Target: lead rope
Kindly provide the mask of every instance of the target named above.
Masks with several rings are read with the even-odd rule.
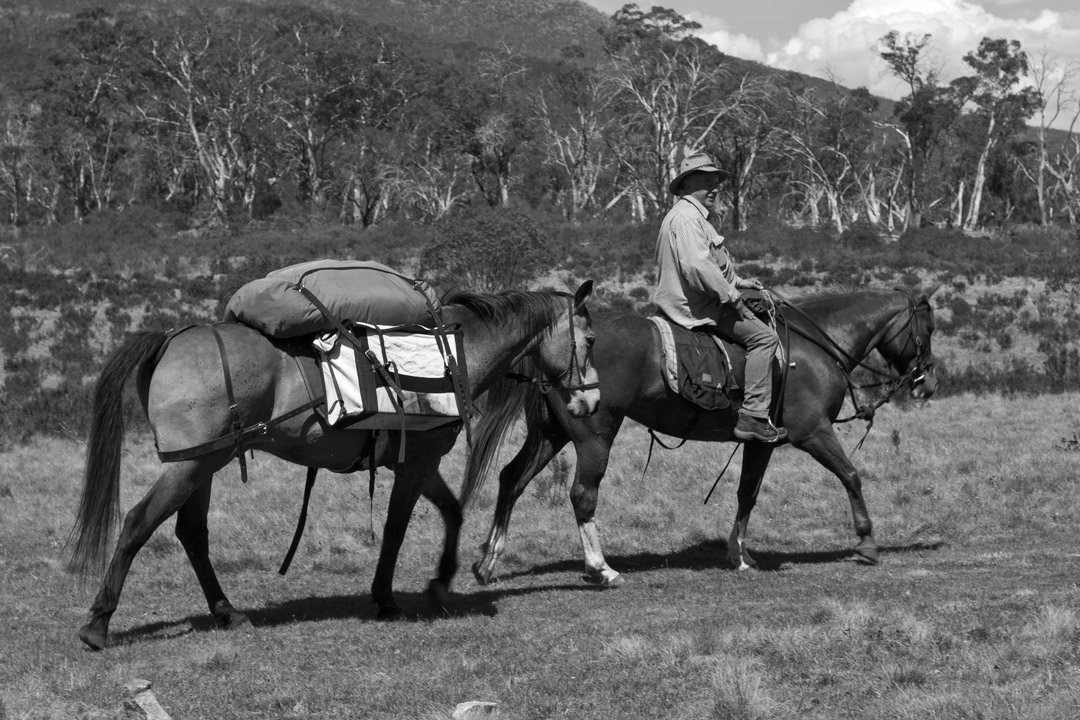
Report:
[[[650,442],[646,462],[643,468],[641,478],[641,482],[643,482],[652,457],[654,444],[659,444],[664,450],[675,450],[680,448],[687,442],[687,438],[682,438],[678,444],[670,446],[665,444],[655,433],[652,428],[647,428],[650,438]]]
[[[279,569],[279,574],[283,576],[287,573],[299,545],[306,523],[310,497],[314,484],[318,468],[314,467],[308,467],[306,481],[301,510],[292,541]]]
[[[704,499],[703,504],[707,504],[718,484],[732,462],[734,455],[742,444],[741,443],[737,443],[723,469],[721,471],[714,482],[710,490]]]

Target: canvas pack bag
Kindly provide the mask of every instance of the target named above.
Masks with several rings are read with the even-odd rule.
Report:
[[[327,421],[333,425],[373,429],[399,429],[426,430],[459,421],[461,415],[450,371],[447,341],[452,344],[454,356],[463,357],[460,333],[449,332],[444,339],[430,329],[419,327],[387,327],[352,324],[350,338],[342,336],[340,332],[322,333],[314,339],[327,400],[325,410]]]

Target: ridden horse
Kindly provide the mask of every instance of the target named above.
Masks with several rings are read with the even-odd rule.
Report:
[[[618,586],[622,577],[605,562],[594,518],[599,484],[605,473],[611,447],[624,418],[630,418],[659,433],[683,439],[718,442],[734,440],[732,432],[737,416],[734,405],[730,410],[704,411],[670,390],[662,376],[661,339],[655,324],[642,316],[627,314],[596,322],[597,342],[594,358],[602,389],[599,410],[587,419],[573,418],[554,402],[541,403],[537,394],[525,403],[527,434],[519,452],[502,471],[494,517],[481,559],[472,568],[481,585],[490,582],[504,547],[513,506],[528,484],[569,441],[576,451],[576,472],[570,495],[584,552],[587,580],[606,586]],[[788,430],[787,442],[810,455],[839,478],[847,492],[859,541],[854,551],[869,563],[877,563],[879,555],[863,496],[860,477],[841,446],[833,428],[849,391],[855,397],[849,374],[875,349],[899,376],[892,378],[891,393],[907,386],[915,397],[929,397],[936,388],[930,337],[934,326],[929,293],[913,294],[903,291],[864,290],[807,297],[783,311],[778,331],[788,350],[788,372],[781,394],[779,377],[774,384],[774,413]],[[740,570],[756,565],[745,548],[746,528],[775,444],[747,442],[737,496],[738,510],[728,545],[729,561]],[[741,377],[746,353],[729,344],[729,354],[737,377]],[[467,475],[486,475],[488,468],[477,464],[467,468]],[[473,489],[483,481],[469,480]]]
[[[109,622],[135,555],[163,521],[176,512],[176,533],[194,569],[214,619],[225,628],[250,622],[227,600],[209,560],[207,519],[213,475],[241,452],[255,448],[310,468],[351,469],[363,459],[373,431],[329,426],[311,406],[310,395],[295,357],[300,351],[298,344],[275,340],[239,323],[194,326],[171,337],[152,330],[135,335],[110,356],[96,384],[83,490],[71,542],[71,570],[84,575],[101,571],[119,509],[119,469],[123,438],[122,393],[128,377],[137,370],[137,391],[160,452],[193,447],[236,433],[232,400],[244,425],[261,431],[248,435],[241,449],[235,444],[181,461],[165,463],[157,482],[127,514],[112,559],[79,637],[94,650],[106,646]],[[510,291],[498,294],[462,293],[448,299],[441,312],[444,325],[458,327],[474,400],[523,358],[536,364],[562,400],[554,401],[568,416],[582,417],[594,411],[599,399],[592,361],[593,330],[585,303],[593,287],[589,280],[572,296],[567,293]],[[375,463],[395,470],[379,560],[371,588],[381,618],[401,614],[391,591],[397,557],[416,501],[421,494],[439,508],[446,530],[443,552],[428,595],[442,603],[457,567],[457,547],[462,518],[461,506],[439,473],[440,459],[454,447],[461,422],[422,431],[390,431]],[[231,368],[231,390],[222,372],[226,361]]]

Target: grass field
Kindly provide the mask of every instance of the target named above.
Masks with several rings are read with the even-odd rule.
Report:
[[[499,718],[746,718],[1063,719],[1080,717],[1080,395],[1029,398],[953,397],[906,409],[885,407],[855,461],[861,471],[884,562],[873,568],[854,562],[849,507],[839,482],[795,449],[776,453],[749,531],[762,571],[736,574],[722,560],[731,523],[739,455],[708,505],[701,503],[733,445],[689,444],[673,453],[657,449],[643,481],[648,435],[634,424],[619,434],[597,512],[609,563],[625,574],[625,587],[603,591],[583,583],[581,553],[566,492],[572,457],[536,480],[519,504],[498,583],[480,588],[468,572],[489,525],[495,488],[491,482],[469,514],[450,616],[428,616],[422,594],[441,545],[441,522],[431,506],[418,505],[399,565],[396,587],[411,620],[379,623],[368,590],[378,549],[369,529],[366,476],[320,476],[307,532],[289,575],[276,575],[299,509],[304,470],[258,455],[243,486],[235,462],[218,477],[211,513],[211,555],[234,605],[249,613],[255,628],[230,633],[213,629],[196,581],[168,523],[135,560],[104,653],[87,652],[76,636],[99,580],[86,589],[64,573],[61,552],[81,485],[82,445],[74,440],[42,439],[0,455],[0,718],[123,718],[124,682],[145,677],[172,718],[449,718],[456,704],[473,699],[497,702]],[[158,473],[151,442],[137,430],[129,436],[122,480],[124,509],[140,497]],[[389,475],[382,473],[373,506],[377,533],[389,491]],[[443,464],[447,478],[460,479],[461,447]],[[844,447],[853,448],[863,428],[843,427]]]

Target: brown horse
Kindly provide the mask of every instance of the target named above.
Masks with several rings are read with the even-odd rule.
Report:
[[[652,321],[638,315],[620,315],[596,324],[598,340],[594,359],[601,381],[601,399],[598,411],[587,419],[573,418],[554,402],[541,403],[536,395],[526,402],[527,435],[519,452],[500,473],[500,485],[492,526],[480,560],[472,568],[481,585],[490,582],[504,547],[513,507],[527,485],[568,442],[573,442],[577,460],[575,477],[570,494],[584,551],[587,580],[607,586],[619,585],[622,577],[605,562],[594,518],[599,484],[604,475],[611,447],[626,416],[664,435],[700,441],[731,441],[737,410],[704,411],[670,390],[662,376],[660,335]],[[859,541],[854,551],[868,562],[877,563],[879,556],[857,471],[840,445],[833,428],[848,393],[853,391],[849,375],[875,349],[899,376],[892,379],[892,391],[908,386],[915,397],[929,397],[936,388],[930,339],[934,326],[929,294],[866,290],[807,298],[785,311],[778,330],[789,351],[789,371],[781,394],[778,379],[774,391],[774,413],[789,431],[787,442],[808,454],[839,477],[847,492]],[[736,518],[728,545],[729,561],[739,570],[756,565],[745,548],[746,528],[775,445],[751,441],[745,445]],[[728,346],[737,377],[741,377],[745,355],[739,348]],[[488,468],[474,463],[466,474],[484,476]],[[481,484],[472,478],[470,488]]]
[[[131,373],[137,370],[137,389],[160,453],[194,447],[235,434],[231,398],[245,427],[266,424],[245,439],[244,449],[259,449],[300,465],[341,471],[356,467],[374,441],[370,430],[330,427],[310,406],[310,395],[295,357],[305,352],[295,343],[274,340],[240,323],[192,327],[172,337],[158,331],[137,334],[110,356],[96,385],[83,491],[72,537],[71,569],[84,575],[101,570],[119,510],[119,469],[123,438],[122,391]],[[586,281],[573,296],[564,293],[510,291],[496,295],[464,293],[449,299],[442,312],[444,324],[459,326],[474,399],[499,380],[513,364],[527,357],[558,391],[560,410],[575,418],[593,413],[599,400],[592,358],[593,331],[585,303],[593,285]],[[175,512],[177,534],[195,571],[212,614],[219,625],[230,628],[250,621],[227,600],[208,557],[207,519],[213,475],[238,455],[236,444],[165,465],[160,476],[144,498],[127,513],[114,554],[79,637],[94,650],[106,646],[108,627],[133,558],[158,526]],[[455,445],[461,422],[423,431],[392,431],[374,461],[394,470],[394,482],[371,594],[383,618],[401,613],[391,591],[397,557],[416,501],[421,494],[438,507],[447,529],[437,576],[429,586],[429,596],[441,603],[457,568],[457,546],[462,517],[461,506],[438,472],[441,458]],[[227,357],[232,381],[230,393],[222,369]]]

